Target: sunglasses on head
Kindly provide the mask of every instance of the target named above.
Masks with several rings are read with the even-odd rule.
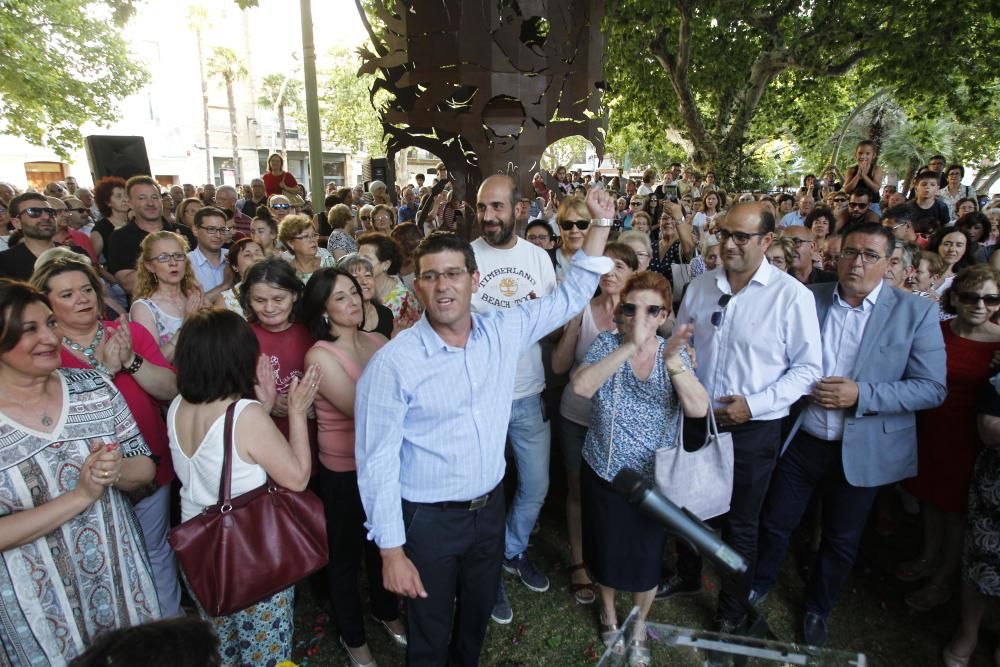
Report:
[[[958,292],[956,296],[959,302],[964,305],[977,305],[981,299],[986,307],[995,307],[1000,306],[1000,294],[980,294],[973,292]]]
[[[622,314],[626,317],[635,317],[638,311],[639,307],[637,304],[626,302],[622,304]],[[650,305],[646,307],[645,311],[649,317],[657,317],[662,311],[666,310],[666,306]]]
[[[560,222],[560,227],[564,230],[569,231],[575,226],[577,229],[582,231],[587,230],[590,224],[589,220],[565,220]]]
[[[21,212],[35,219],[40,218],[43,214],[47,214],[50,218],[56,215],[56,209],[45,207],[27,207]]]

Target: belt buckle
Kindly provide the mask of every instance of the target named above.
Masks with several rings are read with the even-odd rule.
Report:
[[[478,510],[483,508],[487,505],[489,498],[489,494],[486,494],[469,502],[469,510]]]

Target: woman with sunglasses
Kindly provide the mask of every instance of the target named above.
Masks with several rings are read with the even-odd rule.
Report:
[[[672,266],[676,264],[687,264],[694,256],[695,242],[691,223],[684,220],[682,207],[678,204],[664,200],[659,221],[659,233],[652,241],[653,252],[650,264],[650,270],[655,271],[667,278],[673,288],[673,274]]]
[[[954,317],[941,323],[947,357],[947,397],[941,406],[917,414],[918,454],[918,475],[904,482],[904,488],[921,501],[924,530],[922,551],[916,559],[900,564],[896,571],[897,577],[907,583],[928,579],[922,588],[907,595],[904,601],[917,611],[926,611],[945,603],[953,594],[960,561],[969,488],[976,459],[981,445],[976,429],[976,396],[993,371],[991,364],[995,354],[1000,351],[1000,326],[991,321],[1000,309],[1000,272],[984,264],[962,269],[942,298],[942,307]]]
[[[144,327],[158,342],[163,356],[171,362],[175,353],[177,335],[185,319],[203,306],[203,292],[198,283],[187,255],[188,248],[186,240],[179,235],[167,230],[148,234],[140,244],[140,257],[137,263],[137,276],[130,313],[130,318]]]
[[[583,444],[581,474],[583,556],[600,590],[600,638],[616,652],[624,652],[627,640],[630,665],[650,665],[650,654],[644,621],[653,601],[661,571],[666,534],[661,525],[631,504],[613,488],[611,481],[625,466],[633,469],[654,484],[655,450],[675,444],[682,414],[697,419],[705,416],[709,408],[708,394],[697,378],[685,348],[694,328],[688,323],[676,327],[669,341],[657,336],[657,329],[665,323],[673,303],[668,281],[659,274],[649,271],[632,275],[625,284],[617,311],[618,331],[599,333],[569,385],[575,393],[592,401],[591,424]],[[619,590],[631,592],[640,615],[629,636],[612,645],[618,628],[614,594]]]
[[[318,248],[318,236],[309,217],[301,214],[295,214],[286,217],[279,225],[278,238],[287,249],[287,253],[282,256],[295,270],[296,274],[303,283],[307,282],[313,273],[321,268],[333,267],[337,262],[326,249]]]
[[[634,249],[624,243],[611,243],[606,246],[604,255],[614,260],[614,268],[600,278],[600,294],[593,298],[581,314],[570,320],[552,354],[550,363],[553,373],[560,374],[570,372],[581,364],[595,339],[601,332],[618,330],[616,321],[622,291],[627,281],[638,269],[639,264]],[[559,431],[567,477],[566,517],[571,550],[571,593],[578,604],[592,604],[596,599],[593,585],[587,574],[583,556],[580,508],[580,479],[581,453],[591,416],[591,401],[577,395],[570,386],[563,391],[560,407],[561,422]]]
[[[292,206],[289,196],[283,195],[273,195],[268,198],[267,210],[271,218],[279,225],[286,216],[293,213]]]
[[[557,281],[561,281],[571,265],[573,255],[582,248],[590,222],[590,214],[583,197],[575,196],[568,196],[560,203],[556,213],[556,221],[559,231],[561,241],[555,254],[556,258],[556,273]]]

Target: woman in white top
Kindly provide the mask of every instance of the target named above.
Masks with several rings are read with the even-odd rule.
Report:
[[[218,501],[223,456],[225,412],[231,403],[236,403],[233,436],[234,455],[231,470],[231,491],[234,498],[263,485],[268,474],[278,485],[301,492],[309,481],[312,461],[307,428],[307,414],[317,390],[320,374],[315,366],[309,368],[301,382],[293,378],[288,396],[289,440],[285,439],[269,416],[276,397],[273,374],[269,360],[259,353],[258,342],[247,322],[234,312],[220,309],[203,311],[189,318],[180,332],[175,361],[179,394],[170,405],[167,418],[171,454],[176,474],[182,485],[180,493],[182,520],[186,521]],[[220,652],[225,665],[274,664],[291,658],[292,646],[294,587],[290,587],[246,609],[227,616],[209,617],[199,605],[199,615],[211,622],[220,640]],[[253,391],[259,400],[242,399]]]
[[[175,353],[177,335],[186,317],[201,308],[203,301],[203,293],[194,274],[191,263],[187,255],[188,247],[183,237],[170,231],[161,231],[147,235],[141,243],[133,301],[129,314],[131,320],[142,325],[156,339],[165,358],[172,362]]]
[[[709,231],[714,231],[714,227],[712,224],[724,206],[724,195],[714,191],[708,191],[703,196],[701,200],[702,204],[702,210],[696,213],[693,218],[692,223],[693,227],[700,229],[708,227]]]
[[[576,368],[584,358],[591,345],[601,332],[617,330],[616,314],[622,290],[629,277],[638,269],[638,259],[632,246],[622,243],[607,244],[604,254],[614,260],[614,269],[600,278],[600,295],[593,298],[581,314],[570,321],[552,354],[551,365],[554,373],[561,374]],[[579,604],[592,604],[596,598],[593,585],[588,576],[583,561],[580,484],[581,451],[590,423],[591,401],[579,396],[567,387],[563,394],[560,408],[561,420],[560,434],[567,474],[567,523],[571,549],[571,588],[573,596]]]

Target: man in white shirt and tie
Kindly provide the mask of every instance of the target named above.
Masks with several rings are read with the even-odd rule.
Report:
[[[718,231],[722,265],[696,278],[689,286],[676,321],[695,324],[693,343],[699,361],[696,373],[712,398],[719,427],[732,433],[735,459],[731,511],[721,519],[723,538],[749,562],[748,575],[725,577],[720,591],[717,615],[720,631],[739,632],[742,628],[757,544],[758,519],[768,484],[781,448],[781,420],[789,414],[789,407],[810,390],[821,373],[821,351],[818,322],[812,294],[792,276],[771,266],[764,256],[774,237],[775,218],[762,204],[750,202],[733,206]],[[679,546],[679,574],[664,584],[657,598],[700,589],[700,558]],[[703,442],[705,420],[688,420],[685,425],[685,442]]]

